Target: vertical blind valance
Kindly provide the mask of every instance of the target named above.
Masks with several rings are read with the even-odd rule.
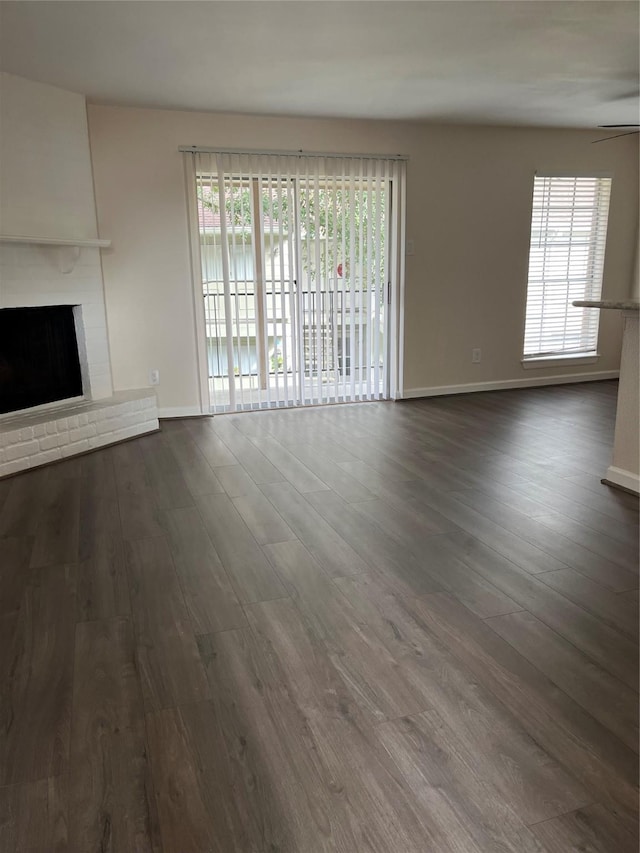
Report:
[[[611,182],[609,177],[566,177],[536,176],[534,182],[524,347],[525,358],[595,352],[597,344],[599,312],[572,306],[573,300],[598,300],[601,294]]]

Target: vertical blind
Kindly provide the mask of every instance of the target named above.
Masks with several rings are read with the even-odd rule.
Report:
[[[188,180],[195,181],[199,257],[204,317],[210,410],[216,412],[385,398],[389,392],[390,294],[396,283],[398,232],[398,191],[404,176],[404,162],[393,158],[196,151],[185,155],[193,160]]]
[[[611,180],[605,177],[565,177],[535,176],[534,185],[524,344],[524,358],[596,352],[600,311],[572,306],[573,300],[598,300],[601,295]]]

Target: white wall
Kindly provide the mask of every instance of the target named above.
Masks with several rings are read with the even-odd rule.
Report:
[[[620,381],[617,406],[612,464],[604,476],[610,481],[633,491],[637,494],[640,489],[640,445],[638,440],[640,415],[640,383],[639,379],[640,369],[639,316],[637,311],[622,312],[624,328],[622,351]]]
[[[76,239],[97,237],[92,175],[88,139],[85,99],[82,95],[3,73],[0,78],[0,230],[2,234]]]
[[[0,234],[6,235],[68,239],[96,238],[96,219],[85,101],[84,96],[3,73],[0,78]],[[28,245],[0,244],[0,308],[41,306],[61,304],[79,305],[82,322],[78,340],[81,358],[85,357],[83,379],[85,395],[94,399],[111,396],[112,390],[102,273],[99,250],[84,248],[72,273],[61,273],[56,248]]]
[[[417,123],[271,118],[89,105],[89,124],[100,231],[113,239],[113,249],[102,253],[114,379],[117,389],[146,385],[150,368],[160,369],[159,405],[166,412],[194,411],[198,404],[195,343],[183,163],[177,146],[186,145],[408,154],[407,238],[415,241],[416,250],[406,263],[405,390],[483,382],[531,382],[532,376],[552,377],[573,372],[614,371],[619,367],[621,331],[618,312],[602,312],[598,365],[524,371],[521,364],[533,174],[537,170],[614,173],[603,295],[609,298],[629,295],[637,228],[637,138],[632,136],[592,146],[596,134],[586,131],[467,127],[437,127]],[[482,363],[471,365],[471,348],[482,347]]]

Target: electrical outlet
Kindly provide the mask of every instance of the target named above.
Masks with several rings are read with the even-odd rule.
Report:
[[[475,348],[473,349],[472,350],[472,363],[480,363],[481,361],[481,349],[479,348]]]
[[[413,256],[414,254],[414,240],[406,240],[406,255],[409,256]]]
[[[154,369],[149,371],[149,379],[150,385],[154,386],[160,384],[160,374],[158,369]]]

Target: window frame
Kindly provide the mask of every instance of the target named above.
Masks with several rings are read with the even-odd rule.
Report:
[[[550,203],[536,207],[536,182],[555,179],[574,180],[587,179],[595,181],[609,180],[608,190],[597,186],[594,189],[594,203],[591,209],[591,227],[586,264],[587,271],[583,294],[571,296],[568,300],[601,298],[603,283],[611,197],[613,185],[613,174],[599,172],[577,173],[573,169],[560,172],[543,171],[534,173],[532,189],[527,276],[521,359],[522,368],[541,368],[575,364],[590,364],[598,361],[599,314],[595,322],[595,337],[593,345],[580,350],[562,349],[525,353],[528,312],[531,293],[531,254],[534,247],[534,230],[537,214],[540,213],[540,222],[551,208]],[[572,208],[569,238],[569,244],[573,239],[573,213],[575,206],[575,199]],[[582,326],[586,323],[590,309],[582,308]],[[544,328],[544,315],[540,319],[540,337]],[[545,244],[548,244],[548,226],[544,232]],[[572,276],[567,274],[567,289],[569,289]],[[593,283],[598,287],[598,293],[594,295]],[[604,213],[606,217],[603,224],[599,221]],[[544,278],[544,259],[541,273]],[[544,281],[539,292],[544,292]],[[593,326],[593,319],[589,318],[589,323]],[[597,263],[600,269],[594,269]],[[602,258],[597,259],[598,252]]]

